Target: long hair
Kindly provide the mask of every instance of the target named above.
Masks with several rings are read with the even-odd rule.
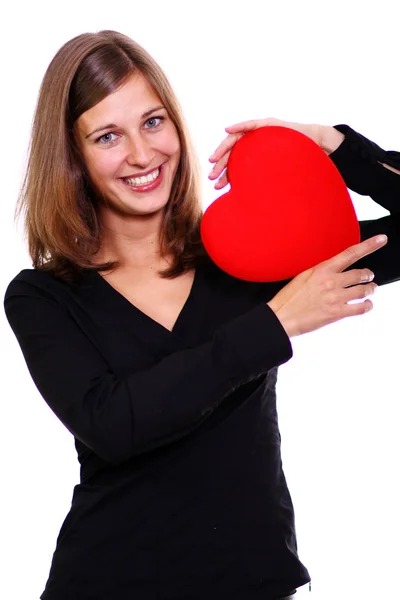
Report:
[[[80,116],[122,85],[134,72],[143,75],[162,102],[175,126],[180,140],[181,156],[165,211],[160,234],[160,251],[162,256],[170,255],[172,259],[171,267],[159,273],[164,277],[174,277],[191,268],[207,255],[200,239],[200,222],[202,214],[198,160],[193,149],[179,102],[166,76],[159,65],[140,45],[121,33],[107,30],[94,33],[81,34],[64,44],[53,58],[45,74],[41,85],[33,123],[27,168],[17,205],[17,216],[24,212],[25,232],[33,268],[51,270],[54,275],[66,281],[72,281],[85,269],[108,270],[118,265],[116,261],[96,265],[93,258],[101,246],[102,226],[98,215],[96,194],[92,188],[74,136],[74,125]]]

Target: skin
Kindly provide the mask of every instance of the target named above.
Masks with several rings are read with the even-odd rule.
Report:
[[[161,108],[143,117],[147,112],[163,104],[142,75],[135,74],[120,88],[80,116],[75,125],[75,135],[86,165],[92,184],[106,200],[100,207],[100,215],[105,232],[98,260],[118,259],[123,265],[135,267],[159,265],[160,261],[158,242],[158,236],[165,208],[169,199],[172,185],[180,159],[180,143],[176,129],[165,108]],[[121,177],[136,176],[154,169],[165,163],[162,184],[150,192],[141,193],[129,188],[121,181]],[[100,127],[104,128],[96,133],[89,135]],[[112,123],[116,127],[104,127]]]

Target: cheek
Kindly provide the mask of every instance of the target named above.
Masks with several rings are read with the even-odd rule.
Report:
[[[115,175],[117,167],[120,163],[118,153],[106,152],[102,152],[98,153],[95,153],[88,158],[87,163],[89,174],[94,181],[98,181]]]
[[[172,156],[174,155],[179,161],[180,151],[180,144],[178,135],[174,127],[172,125],[171,128],[165,131],[165,135],[163,141],[164,152]]]

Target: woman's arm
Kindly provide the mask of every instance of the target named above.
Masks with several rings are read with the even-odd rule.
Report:
[[[395,151],[386,151],[346,125],[338,125],[334,127],[311,124],[302,124],[270,118],[239,123],[225,128],[228,135],[210,158],[210,162],[215,164],[209,176],[211,180],[218,179],[214,187],[220,190],[228,184],[226,168],[231,150],[235,143],[246,133],[263,126],[279,126],[291,128],[308,136],[327,153],[338,169],[348,188],[361,195],[367,195],[390,212],[389,216],[373,220],[360,222],[361,240],[383,233],[388,236],[388,242],[384,248],[354,264],[353,268],[370,268],[375,274],[375,282],[380,285],[400,280],[400,153]]]
[[[169,443],[187,435],[212,413],[235,388],[254,379],[290,359],[293,354],[290,341],[275,313],[263,303],[219,328],[208,342],[193,348],[170,354],[150,368],[143,370],[134,370],[125,377],[117,377],[106,360],[56,296],[41,288],[38,282],[37,272],[23,271],[8,287],[5,299],[6,315],[19,343],[31,375],[39,391],[51,409],[73,435],[107,462],[117,464],[136,455]]]
[[[331,126],[321,126],[320,141],[320,146],[324,151],[325,153],[329,155],[337,149],[345,139],[345,135],[333,127]]]
[[[336,125],[335,127],[326,129],[323,138],[325,147],[335,145],[337,139],[330,129],[334,129],[339,136],[345,136],[342,141],[329,155],[341,174],[348,188],[361,195],[368,195],[376,202],[392,213],[400,213],[400,152],[392,151],[385,151],[376,144],[357,132],[347,125]]]
[[[345,125],[339,125],[334,127],[330,126],[321,126],[322,130],[321,141],[321,147],[328,155],[337,150],[340,145],[345,139],[345,135],[338,128],[349,128]],[[362,136],[364,140],[372,144],[380,158],[383,156],[384,160],[389,160],[392,164],[383,163],[378,160],[384,167],[395,173],[400,174],[400,153],[396,151],[392,151],[386,152]]]
[[[367,257],[354,264],[354,268],[370,268],[375,274],[375,282],[381,285],[391,283],[400,279],[400,170],[400,153],[393,151],[385,151],[376,144],[355,131],[347,125],[337,125],[333,128],[324,126],[321,145],[338,169],[348,188],[361,195],[369,196],[376,202],[390,212],[390,215],[377,219],[360,222],[361,239],[363,240],[380,233],[386,234],[388,238],[388,243],[374,254]]]
[[[322,126],[321,148],[329,155],[338,149],[338,148],[345,138],[345,135],[340,131],[334,127],[330,126]],[[385,160],[390,160],[396,164],[400,167],[400,152],[393,152],[387,153],[390,154],[389,158],[385,157]],[[386,163],[379,162],[386,168],[390,170],[395,173],[400,174],[400,168],[396,168]],[[348,127],[346,126],[336,126],[339,127]],[[380,149],[382,153],[385,152]],[[398,161],[396,157],[396,156],[398,156]]]

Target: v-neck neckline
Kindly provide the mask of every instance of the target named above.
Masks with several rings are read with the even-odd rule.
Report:
[[[171,336],[177,335],[177,331],[189,307],[192,303],[195,289],[199,278],[199,267],[196,266],[192,283],[188,296],[179,313],[171,330],[166,327],[139,308],[107,281],[101,274],[94,270],[94,276],[96,280],[100,279],[104,289],[108,290],[108,293],[115,297],[127,308],[133,311],[144,320],[163,331],[168,335]]]

